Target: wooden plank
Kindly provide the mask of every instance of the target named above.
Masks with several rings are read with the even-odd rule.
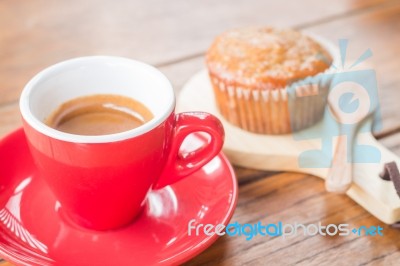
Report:
[[[265,1],[252,0],[246,1],[237,1],[233,4],[228,0],[219,1],[201,0],[187,2],[183,0],[177,1],[118,1],[118,4],[108,1],[83,0],[67,1],[8,1],[0,1],[0,88],[1,94],[0,103],[13,101],[17,99],[24,85],[34,74],[47,66],[66,59],[83,55],[104,54],[118,55],[134,58],[157,65],[172,62],[198,54],[203,54],[216,35],[230,28],[249,25],[262,25],[291,26],[308,25],[351,14],[364,9],[369,10],[386,1],[378,0],[358,1],[336,0],[328,5],[322,1],[316,0],[292,1],[288,0],[280,1],[269,0]]]
[[[390,265],[394,265],[392,266],[398,265],[398,264],[400,260],[400,253],[398,252],[393,252],[393,253],[385,255],[383,255],[375,259],[368,263],[364,264],[365,265],[371,266]]]
[[[397,251],[397,241],[400,236],[400,231],[381,223],[344,195],[338,195],[325,192],[323,182],[307,175],[286,173],[259,180],[240,187],[240,194],[238,206],[231,222],[248,223],[254,224],[261,220],[262,224],[279,222],[290,223],[316,224],[320,221],[322,225],[348,223],[352,229],[363,225],[368,226],[383,226],[384,236],[337,236],[333,237],[325,236],[305,236],[301,233],[295,237],[285,239],[281,237],[257,236],[251,240],[246,241],[243,236],[224,236],[202,254],[185,265],[273,265],[277,264],[286,265],[292,264],[309,265],[335,265],[340,261],[349,265],[368,263],[376,258],[388,256]]]

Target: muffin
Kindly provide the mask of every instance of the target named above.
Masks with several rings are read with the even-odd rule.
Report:
[[[207,52],[206,63],[215,95],[216,103],[220,113],[229,122],[247,131],[264,134],[285,134],[297,131],[313,125],[323,117],[329,90],[328,81],[319,78],[328,71],[332,63],[332,56],[321,44],[306,35],[291,29],[266,28],[248,28],[231,30],[217,37]]]

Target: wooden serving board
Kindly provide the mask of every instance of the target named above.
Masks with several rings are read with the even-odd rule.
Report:
[[[245,167],[262,170],[303,172],[323,178],[327,176],[329,168],[304,168],[299,166],[299,155],[306,151],[321,149],[322,139],[300,139],[292,134],[284,135],[264,135],[251,133],[234,126],[225,120],[219,113],[215,104],[213,92],[207,71],[203,70],[195,75],[185,84],[178,97],[177,112],[192,111],[205,111],[215,115],[221,120],[225,128],[226,136],[224,147],[224,152],[228,157],[232,164]],[[385,223],[392,224],[400,221],[400,199],[391,181],[384,181],[378,175],[383,169],[383,163],[394,161],[400,166],[400,158],[376,141],[370,132],[372,121],[368,121],[362,126],[368,128],[367,132],[363,130],[358,134],[356,143],[373,146],[380,151],[381,157],[379,163],[354,163],[353,184],[346,194],[349,196],[373,215]],[[306,130],[305,134],[315,135],[322,134],[325,129],[323,121],[318,124]],[[331,158],[332,154],[321,152],[321,157],[315,159]],[[333,151],[336,144],[336,138],[333,138],[332,143]],[[319,165],[317,160],[314,165]]]

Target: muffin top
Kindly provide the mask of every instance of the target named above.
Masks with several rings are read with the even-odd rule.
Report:
[[[208,68],[211,74],[216,76],[228,83],[237,83],[252,87],[273,89],[285,87],[298,80],[321,73],[329,68],[332,62],[332,57],[324,48],[311,38],[297,31],[289,29],[279,29],[264,27],[266,28],[249,28],[235,29],[224,33],[216,38],[207,53],[206,60]]]

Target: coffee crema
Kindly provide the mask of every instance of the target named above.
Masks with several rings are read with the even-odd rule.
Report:
[[[61,104],[44,122],[49,126],[57,130],[67,133],[82,135],[104,135],[118,133],[136,128],[144,124],[152,119],[153,115],[147,107],[138,101],[125,96],[109,94],[96,94],[87,96],[78,97]]]

